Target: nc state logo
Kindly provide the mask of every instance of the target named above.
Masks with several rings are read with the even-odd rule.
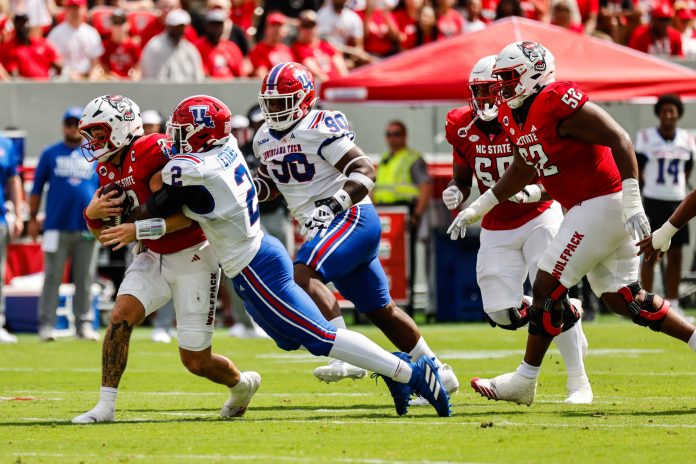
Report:
[[[469,141],[473,143],[477,142],[480,138],[478,135],[474,134],[469,137]]]
[[[509,124],[509,120],[508,116],[504,116],[503,120],[503,124],[506,126],[510,125]]]
[[[460,128],[457,133],[458,136],[462,138],[464,138],[467,136],[467,132],[466,128]]]
[[[525,41],[526,42],[521,42],[518,46],[522,52],[534,65],[534,69],[539,72],[542,72],[546,70],[545,53],[545,49],[538,44],[533,42]]]
[[[107,174],[107,170],[106,166],[103,166],[103,165],[99,167],[99,174],[102,176],[106,176]]]
[[[127,121],[133,121],[135,118],[135,113],[132,107],[132,102],[127,98],[123,96],[119,95],[110,95],[105,97],[105,99],[108,103],[112,107],[122,114],[123,119]]]

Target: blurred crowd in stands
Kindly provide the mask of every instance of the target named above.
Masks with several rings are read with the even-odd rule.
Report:
[[[480,0],[154,0],[0,0],[0,79],[113,80],[153,79],[182,82],[262,76],[276,63],[293,60],[305,64],[320,82],[346,73],[351,69],[418,46],[458,34],[472,33],[501,18],[519,16],[560,26],[580,34],[588,34],[655,55],[696,59],[696,36],[694,32],[695,0]]]

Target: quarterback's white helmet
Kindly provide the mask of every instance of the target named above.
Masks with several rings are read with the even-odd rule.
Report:
[[[496,88],[500,101],[505,101],[512,108],[519,108],[526,98],[538,92],[542,87],[555,80],[555,59],[549,50],[539,43],[526,41],[509,44],[500,51],[496,58],[493,73],[499,80]]]
[[[92,100],[85,108],[79,123],[79,130],[87,142],[81,146],[83,156],[89,161],[99,160],[104,161],[113,156],[117,151],[126,146],[137,136],[144,135],[140,108],[130,99],[121,95],[105,95]],[[104,136],[96,138],[91,134],[94,128],[102,129],[106,132]]]
[[[496,95],[494,86],[497,84],[497,79],[492,73],[494,67],[496,56],[491,55],[482,58],[475,64],[471,71],[468,83],[471,95],[469,102],[471,108],[479,118],[485,121],[489,121],[493,120],[497,117],[498,111],[496,100]]]

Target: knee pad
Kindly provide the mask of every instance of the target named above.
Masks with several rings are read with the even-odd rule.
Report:
[[[544,335],[554,337],[574,326],[580,318],[580,314],[571,304],[567,294],[567,290],[563,285],[559,284],[557,288],[548,296],[544,299],[543,308],[539,308],[531,307],[529,313],[529,333],[533,335]],[[555,308],[557,301],[561,301],[561,308]]]
[[[499,327],[506,330],[511,330],[513,331],[525,326],[529,321],[529,307],[524,301],[520,307],[521,308],[509,308],[506,310],[497,311],[491,314],[501,313],[505,313],[505,316],[500,317],[508,320],[504,323],[497,320],[486,313],[485,316],[487,320],[492,327]]]
[[[660,331],[663,322],[671,306],[667,299],[663,299],[663,303],[660,308],[654,308],[653,304],[654,294],[647,292],[643,302],[637,302],[636,297],[642,288],[638,282],[634,282],[618,290],[618,292],[625,299],[628,304],[628,308],[632,315],[632,321],[638,325],[648,327],[654,331]]]

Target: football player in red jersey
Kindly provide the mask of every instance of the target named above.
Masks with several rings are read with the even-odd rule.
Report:
[[[498,77],[499,120],[514,146],[513,162],[498,182],[459,214],[450,227],[449,232],[463,236],[467,226],[478,220],[499,203],[517,193],[538,174],[545,190],[567,210],[559,231],[543,253],[533,287],[533,303],[530,309],[529,335],[524,359],[517,371],[489,379],[472,379],[472,387],[485,397],[527,404],[533,403],[540,365],[553,338],[561,333],[566,322],[573,319],[574,310],[565,297],[567,290],[586,275],[593,290],[612,311],[630,318],[637,324],[659,331],[686,342],[696,352],[695,327],[670,309],[668,301],[642,289],[638,281],[639,260],[635,240],[649,236],[650,228],[641,203],[636,158],[629,135],[603,109],[588,101],[587,95],[572,82],[555,82],[555,59],[545,47],[533,42],[516,42],[507,46],[498,54],[493,72]]]
[[[115,403],[119,381],[126,367],[131,331],[148,316],[173,298],[177,319],[179,350],[182,362],[189,371],[230,388],[230,398],[253,395],[244,381],[240,382],[241,373],[228,358],[212,353],[211,347],[217,294],[220,272],[217,258],[198,225],[180,213],[168,219],[151,219],[120,225],[110,230],[113,235],[115,229],[142,241],[139,252],[127,270],[117,296],[104,339],[102,355],[102,383],[99,402],[93,409],[74,418],[73,422],[82,424],[113,421],[115,417]],[[164,135],[152,134],[144,137],[140,110],[134,102],[122,95],[107,95],[95,99],[86,106],[79,124],[80,131],[87,141],[83,147],[83,153],[90,161],[99,160],[97,168],[101,186],[84,212],[85,219],[92,233],[109,246],[113,243],[100,236],[105,227],[102,218],[122,215],[128,208],[113,198],[115,194],[100,195],[106,183],[116,183],[125,190],[129,204],[134,207],[145,203],[151,195],[162,187],[161,169],[170,160],[170,144]],[[223,417],[242,415],[245,409],[231,412],[228,408]],[[221,126],[230,121],[215,121]],[[203,111],[201,117],[212,117]]]
[[[491,326],[509,330],[516,330],[527,325],[529,317],[528,311],[532,298],[523,295],[523,284],[528,275],[532,283],[537,273],[537,262],[557,232],[563,218],[560,204],[550,200],[537,183],[532,183],[512,198],[497,205],[483,217],[476,271],[478,284],[481,290],[486,317]],[[453,162],[454,176],[450,186],[443,193],[443,200],[449,209],[454,210],[469,197],[474,175],[480,192],[485,192],[496,183],[513,160],[512,148],[507,135],[497,120],[496,96],[492,89],[497,82],[492,73],[496,58],[492,55],[480,59],[473,68],[469,80],[471,95],[469,109],[465,107],[453,109],[447,115],[445,130],[447,139],[453,147]],[[568,377],[567,383],[568,397],[564,402],[574,404],[588,404],[592,402],[592,390],[584,368],[584,356],[588,347],[579,319],[567,322],[555,341],[567,367]],[[573,306],[581,310],[580,300],[572,299]]]

